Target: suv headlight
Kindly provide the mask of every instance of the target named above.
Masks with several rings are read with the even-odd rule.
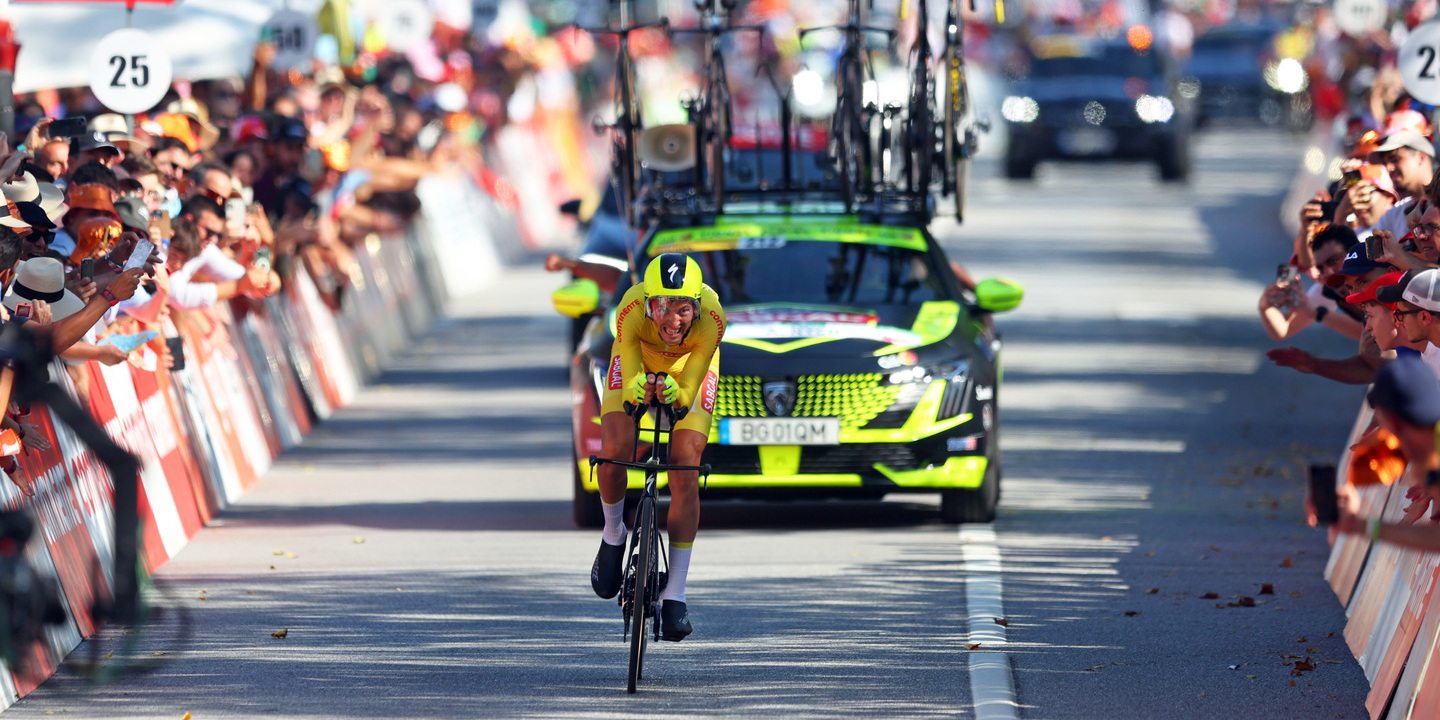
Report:
[[[1010,96],[1004,99],[1002,103],[1002,116],[1008,121],[1018,123],[1030,123],[1038,119],[1040,109],[1038,103],[1032,97]]]
[[[1141,95],[1135,102],[1135,109],[1138,117],[1145,123],[1162,123],[1167,122],[1173,117],[1175,110],[1173,103],[1169,98],[1162,96]]]

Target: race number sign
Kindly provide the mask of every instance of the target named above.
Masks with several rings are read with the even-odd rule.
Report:
[[[1402,45],[1397,60],[1406,91],[1422,102],[1429,104],[1440,104],[1440,21],[1430,21],[1415,28]]]
[[[172,66],[170,56],[149,33],[136,29],[123,29],[112,32],[101,39],[90,60],[90,88],[100,102],[114,112],[125,114],[141,113],[149,110],[159,103],[169,89],[172,78]]]
[[[376,7],[374,19],[384,36],[388,49],[403,53],[429,39],[433,31],[434,19],[430,10],[422,0],[390,0]]]
[[[279,70],[284,70],[305,65],[312,56],[318,28],[312,18],[299,12],[283,9],[276,12],[265,24],[261,36],[275,46],[276,53],[270,67]]]
[[[1344,33],[1358,37],[1363,36],[1383,28],[1388,17],[1388,8],[1385,0],[1335,0],[1333,11],[1336,24]]]

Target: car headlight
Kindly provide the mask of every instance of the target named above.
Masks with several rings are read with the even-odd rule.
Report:
[[[929,364],[919,364],[903,368],[891,373],[887,377],[889,384],[922,383],[927,384],[936,380],[947,380],[959,377],[962,381],[969,369],[968,362],[962,360],[952,362]]]
[[[1038,104],[1032,97],[1010,96],[1004,99],[1002,103],[1002,116],[1008,121],[1018,123],[1030,123],[1038,119],[1040,109]]]
[[[1293,58],[1284,58],[1277,61],[1273,61],[1267,64],[1263,71],[1263,76],[1267,84],[1272,88],[1283,93],[1290,94],[1298,93],[1308,88],[1308,76],[1304,68],[1299,61]]]
[[[1167,122],[1173,117],[1175,110],[1173,103],[1169,98],[1162,96],[1143,95],[1135,101],[1135,109],[1139,118],[1146,123],[1162,123]]]

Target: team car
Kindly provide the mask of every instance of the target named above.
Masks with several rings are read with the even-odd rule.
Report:
[[[682,252],[695,259],[726,310],[728,325],[721,344],[719,382],[701,389],[701,402],[714,416],[704,460],[711,468],[706,498],[879,498],[892,493],[940,493],[942,518],[950,523],[992,520],[1001,489],[998,440],[1001,343],[989,315],[1017,306],[1024,291],[1006,280],[985,280],[972,291],[961,285],[936,241],[922,228],[867,223],[855,215],[722,216],[707,226],[659,226],[646,237],[636,268],[663,252]],[[603,522],[596,482],[587,459],[601,450],[599,407],[615,330],[615,309],[595,317],[579,344],[570,368],[574,439],[574,518],[583,527]],[[631,470],[631,489],[642,487],[643,474]]]
[[[1147,30],[1136,28],[1127,40],[1113,41],[1064,35],[1039,37],[1032,41],[1020,67],[1013,74],[1010,90],[1000,106],[1009,138],[1005,154],[1005,174],[1012,179],[1030,179],[1038,163],[1045,160],[1146,159],[1155,162],[1164,181],[1187,180],[1191,165],[1189,147],[1193,116],[1193,99],[1187,98],[1165,55],[1151,46]]]

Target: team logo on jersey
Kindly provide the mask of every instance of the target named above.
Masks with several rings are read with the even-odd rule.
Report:
[[[713,414],[716,400],[718,381],[717,375],[713,370],[707,373],[701,389],[701,408],[707,413]]]
[[[613,358],[609,374],[608,388],[611,390],[621,390],[623,387],[623,378],[621,364],[621,358],[618,356]]]

